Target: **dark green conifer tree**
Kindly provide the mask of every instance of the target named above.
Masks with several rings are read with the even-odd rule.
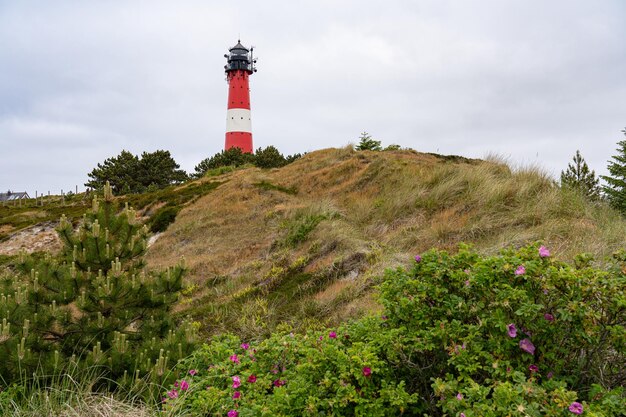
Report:
[[[359,144],[354,148],[359,151],[367,150],[376,151],[382,151],[381,142],[382,141],[378,141],[372,138],[367,132],[363,132],[359,138],[360,140]]]
[[[104,186],[104,201],[98,202],[94,197],[93,210],[85,216],[77,231],[64,216],[57,230],[64,246],[61,257],[56,259],[48,255],[43,260],[23,255],[15,268],[23,275],[9,276],[1,280],[2,294],[0,301],[0,376],[7,384],[36,373],[40,375],[57,375],[69,368],[98,366],[105,375],[126,385],[134,386],[147,374],[155,382],[162,382],[167,370],[179,359],[190,353],[196,342],[196,326],[189,322],[175,323],[170,312],[182,287],[183,264],[158,273],[145,273],[142,257],[145,251],[147,229],[139,223],[135,211],[127,207],[118,213],[110,185]]]
[[[588,165],[581,155],[579,150],[577,150],[573,158],[573,163],[568,164],[567,170],[561,172],[561,186],[578,190],[587,197],[592,200],[597,200],[600,196],[599,180],[596,176],[594,171],[589,169]]]
[[[612,161],[609,161],[608,170],[611,176],[600,176],[607,183],[603,187],[603,191],[611,205],[624,214],[626,214],[626,140],[623,140],[617,143],[618,147],[617,150],[618,154],[612,157]],[[626,135],[626,129],[621,131]]]

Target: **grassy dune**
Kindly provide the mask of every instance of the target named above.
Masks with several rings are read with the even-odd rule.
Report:
[[[316,151],[281,169],[265,170],[250,168],[229,172],[213,179],[223,182],[219,187],[182,210],[176,220],[149,250],[147,260],[150,267],[171,266],[184,256],[190,269],[189,288],[179,308],[179,314],[192,314],[209,334],[229,330],[250,338],[265,335],[281,322],[287,322],[296,327],[341,321],[378,308],[371,291],[376,276],[386,268],[410,262],[414,254],[433,247],[454,250],[460,242],[472,243],[481,253],[494,253],[503,248],[540,240],[566,260],[581,252],[588,252],[601,259],[623,245],[626,232],[626,220],[602,203],[591,203],[574,192],[560,189],[548,175],[536,167],[513,169],[498,160],[479,160],[419,153],[414,151],[360,152],[345,148]]]

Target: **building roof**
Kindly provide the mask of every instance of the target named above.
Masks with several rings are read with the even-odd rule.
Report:
[[[9,191],[5,193],[0,193],[0,201],[11,201],[30,198],[27,193],[28,192],[13,192]]]
[[[249,49],[242,45],[240,41],[238,39],[238,43],[233,47],[228,50],[231,51],[237,50],[242,51],[238,53],[243,53],[244,50],[246,54],[248,51],[249,53]]]

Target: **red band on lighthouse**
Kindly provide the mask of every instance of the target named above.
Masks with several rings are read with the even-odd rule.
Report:
[[[224,56],[229,60],[225,67],[229,89],[227,109],[226,131],[225,144],[225,150],[235,147],[239,147],[245,153],[253,153],[251,121],[249,83],[249,75],[256,71],[254,64],[255,60],[252,57],[252,49],[249,50],[239,43],[229,50],[230,54]]]

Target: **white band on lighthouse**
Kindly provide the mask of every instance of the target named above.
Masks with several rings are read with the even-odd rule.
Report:
[[[227,109],[227,117],[226,132],[245,132],[252,133],[251,124],[251,113],[249,109],[244,109],[237,108],[233,109]]]

